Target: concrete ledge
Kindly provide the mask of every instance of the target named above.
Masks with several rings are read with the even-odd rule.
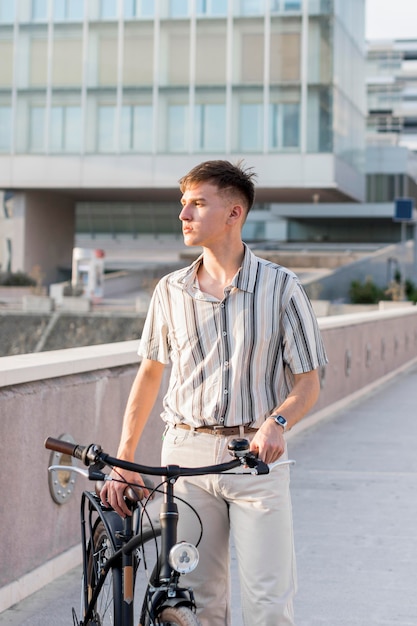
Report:
[[[367,311],[360,313],[349,313],[340,315],[330,316],[324,318],[320,318],[319,323],[320,329],[323,330],[330,328],[335,328],[362,324],[372,322],[417,315],[417,306],[412,306],[410,307],[395,307],[385,310],[379,310]]]
[[[0,358],[0,387],[2,387],[74,374],[94,370],[139,363],[137,351],[140,342],[136,340],[121,342],[53,351],[4,357]]]

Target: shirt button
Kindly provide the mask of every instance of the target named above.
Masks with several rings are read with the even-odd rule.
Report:
[[[227,361],[224,362],[224,367],[228,367],[229,366],[229,362]]]
[[[222,307],[220,308],[225,308],[225,305],[223,301],[220,306]]]
[[[224,423],[225,419],[224,417],[220,417],[219,419],[219,423]]]
[[[224,330],[222,333],[223,336],[226,336],[227,334],[226,330],[225,332]]]
[[[226,389],[224,389],[224,395],[227,395],[228,394],[228,390]]]

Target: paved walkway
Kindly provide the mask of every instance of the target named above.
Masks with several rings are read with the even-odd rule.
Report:
[[[299,576],[299,592],[296,599],[297,626],[417,626],[417,490],[417,366],[400,375],[390,383],[322,422],[290,439],[290,455],[298,461],[292,472],[292,486],[296,542]],[[79,572],[77,568],[0,616],[0,625],[41,626],[72,625],[71,606],[79,607]],[[234,589],[233,600],[233,626],[241,626],[238,590]],[[233,561],[233,573],[237,569]]]

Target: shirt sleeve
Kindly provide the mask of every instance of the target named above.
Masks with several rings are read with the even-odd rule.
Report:
[[[138,350],[138,356],[166,364],[170,361],[169,356],[170,351],[169,346],[168,326],[165,319],[158,292],[158,288],[156,288],[153,294],[148,311],[145,322]]]
[[[299,282],[295,281],[293,291],[282,313],[283,351],[284,359],[293,374],[308,372],[326,364],[328,360],[316,318],[309,299],[303,287]]]

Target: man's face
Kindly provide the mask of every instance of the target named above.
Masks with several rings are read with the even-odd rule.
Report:
[[[227,232],[229,223],[230,211],[233,204],[227,193],[221,193],[215,185],[205,182],[186,189],[185,190],[181,199],[182,209],[179,215],[181,221],[185,245],[190,246],[200,246],[207,247],[221,243]]]

